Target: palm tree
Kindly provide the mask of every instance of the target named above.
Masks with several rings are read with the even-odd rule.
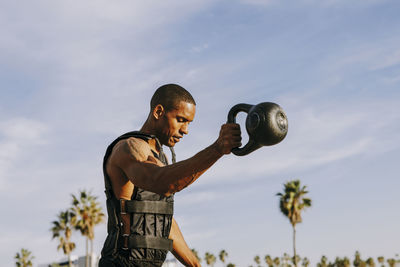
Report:
[[[281,264],[280,259],[279,257],[275,257],[273,261],[276,266],[280,266],[280,262]]]
[[[20,252],[17,252],[14,258],[15,258],[17,267],[29,267],[33,266],[32,259],[33,261],[34,256],[32,256],[30,251],[26,249],[22,248]]]
[[[274,263],[270,255],[266,255],[264,258],[265,261],[268,267],[273,267],[274,265]]]
[[[366,261],[366,263],[367,263],[369,267],[375,267],[375,263],[373,258],[369,257]]]
[[[90,265],[89,264],[88,249],[88,244],[90,240],[90,252],[92,255],[93,251],[94,227],[98,224],[103,222],[105,216],[103,212],[99,202],[97,201],[97,197],[93,196],[90,192],[83,190],[79,192],[79,198],[72,194],[72,207],[71,209],[76,216],[73,218],[74,228],[80,231],[82,235],[86,237],[86,266]]]
[[[223,264],[224,262],[225,264],[225,260],[228,255],[228,254],[225,250],[221,250],[219,254],[219,258]]]
[[[289,264],[290,260],[290,256],[286,253],[285,252],[282,258],[282,266],[287,267],[292,265]]]
[[[65,211],[63,211],[58,214],[57,218],[58,220],[52,222],[53,226],[51,230],[53,234],[52,238],[58,238],[59,240],[59,244],[57,248],[57,250],[62,249],[64,253],[64,254],[68,256],[69,266],[71,266],[71,261],[70,254],[75,248],[75,243],[71,242],[70,240],[72,233],[73,226],[72,223],[72,219],[75,215],[69,210]]]
[[[215,262],[216,262],[216,258],[212,253],[206,252],[205,255],[205,260],[207,265],[214,266]]]
[[[388,259],[387,258],[387,262],[390,267],[394,267],[396,264],[396,260],[392,258]]]
[[[302,262],[302,266],[304,267],[308,267],[310,264],[310,262],[308,258],[306,257],[304,258],[303,258]]]
[[[346,267],[350,267],[351,266],[350,259],[346,257],[344,257],[343,262],[343,266]]]
[[[256,255],[254,258],[254,260],[258,267],[261,263],[260,256]]]
[[[328,262],[326,261],[328,261],[327,257],[323,255],[321,258],[320,262],[317,264],[317,267],[326,267],[328,266]]]
[[[359,267],[361,265],[362,259],[361,261],[361,256],[359,251],[356,251],[355,253],[355,257],[353,261],[353,264],[355,267]]]
[[[293,262],[295,265],[297,267],[296,248],[295,244],[296,238],[295,240],[296,232],[296,224],[302,222],[301,213],[304,209],[311,206],[311,199],[303,196],[309,192],[306,190],[306,186],[300,187],[300,180],[294,180],[288,182],[284,184],[284,193],[278,193],[277,196],[280,196],[280,209],[283,214],[289,219],[291,224],[293,228]]]
[[[296,264],[300,262],[301,261],[301,257],[298,255],[297,254],[295,258]]]
[[[191,249],[192,252],[195,256],[199,262],[201,262],[201,258],[198,256],[198,252],[194,249]]]
[[[333,263],[329,263],[328,266],[332,266],[330,265],[337,267],[348,267],[352,266],[350,264],[350,260],[346,257],[342,258],[336,257],[335,262]]]
[[[384,258],[385,257],[381,256],[377,258],[378,261],[381,265],[381,267],[384,267],[384,261],[385,263]]]
[[[236,267],[236,265],[231,263],[227,264],[227,267]]]

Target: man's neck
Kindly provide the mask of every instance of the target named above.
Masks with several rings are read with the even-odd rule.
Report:
[[[155,129],[153,129],[148,121],[146,121],[140,130],[140,132],[151,135],[155,135],[156,137],[156,133]],[[150,148],[158,153],[159,153],[160,149],[155,139],[150,139],[149,138],[148,143],[150,146]]]

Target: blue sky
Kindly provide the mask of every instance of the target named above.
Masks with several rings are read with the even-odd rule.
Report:
[[[37,265],[64,257],[48,231],[56,214],[70,204],[70,194],[84,188],[93,190],[104,206],[101,161],[106,147],[118,134],[140,128],[147,114],[150,97],[158,86],[172,82],[180,84],[192,92],[197,102],[197,113],[189,134],[176,148],[178,161],[189,157],[214,142],[231,106],[240,103],[255,104],[266,101],[280,103],[289,117],[289,134],[283,142],[275,146],[263,148],[245,157],[225,156],[192,186],[176,195],[176,218],[188,243],[202,254],[225,249],[229,254],[228,260],[240,266],[249,266],[255,255],[281,256],[285,252],[291,253],[291,228],[289,222],[279,213],[277,194],[285,181],[297,178],[308,186],[314,204],[303,216],[304,222],[298,226],[298,254],[311,258],[314,264],[322,256],[352,256],[357,249],[364,255],[392,257],[400,251],[399,181],[400,131],[400,16],[400,2],[380,0],[303,0],[295,1],[259,0],[215,1],[208,0],[178,1],[38,1],[0,1],[0,210],[3,215],[0,225],[0,255],[4,266],[12,266],[14,254],[22,247],[31,249]],[[105,224],[96,228],[95,251],[100,252],[106,232]],[[77,254],[84,254],[84,242],[76,233]],[[246,116],[240,113],[238,118],[242,123]]]

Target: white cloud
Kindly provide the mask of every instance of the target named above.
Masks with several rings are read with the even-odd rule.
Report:
[[[306,108],[289,114],[289,133],[285,140],[274,146],[261,148],[249,155],[243,157],[229,156],[221,160],[217,167],[211,169],[201,182],[208,183],[218,183],[222,180],[240,180],[244,176],[249,180],[258,178],[262,175],[273,176],[278,173],[302,171],[329,164],[351,157],[359,155],[371,155],[370,151],[374,151],[373,157],[397,148],[400,146],[399,138],[397,133],[400,117],[398,113],[392,112],[392,108],[399,104],[393,101],[393,103],[385,102],[380,103],[366,102],[347,106],[337,105],[335,109],[322,111],[318,108],[325,108],[324,104],[320,103],[312,108]],[[381,115],[385,113],[385,119],[381,120]]]
[[[375,62],[370,68],[370,70],[378,70],[390,67],[397,65],[400,65],[400,49],[393,48],[388,51],[382,51],[379,55],[379,57],[375,58]]]
[[[304,0],[301,2],[308,4],[310,4],[320,6],[326,8],[339,7],[354,8],[358,8],[364,6],[368,6],[372,5],[381,4],[388,1],[384,0],[325,0],[321,1],[315,0]]]
[[[43,138],[43,134],[48,130],[47,126],[40,122],[31,120],[26,118],[15,118],[4,121],[0,122],[0,133],[7,139],[13,140],[27,144],[42,144],[46,141]]]
[[[9,169],[13,167],[20,168],[24,165],[21,159],[23,158],[27,159],[31,156],[32,148],[45,144],[47,141],[45,137],[48,130],[48,126],[40,122],[24,118],[13,118],[15,119],[10,119],[0,122],[0,179],[1,189],[5,190],[5,183],[7,179]]]
[[[312,5],[314,9],[315,7],[328,8],[357,8],[379,4],[383,4],[387,0],[322,0],[324,1],[316,0],[306,0],[294,1],[290,3],[285,1],[267,0],[240,0],[241,3],[260,6],[279,5],[277,4],[286,5],[288,4],[293,6],[300,5],[307,5],[305,6]]]
[[[204,44],[196,46],[194,46],[189,50],[194,53],[199,53],[209,48],[209,44],[208,43],[204,43]]]
[[[399,83],[400,81],[400,75],[394,75],[392,76],[386,77],[382,80],[387,84],[392,85],[396,83]]]
[[[184,207],[198,204],[199,203],[203,203],[211,201],[214,201],[220,198],[223,198],[224,194],[222,194],[219,192],[206,191],[202,191],[200,192],[192,192],[181,195],[180,194],[176,197],[179,199],[179,205]]]
[[[23,6],[7,3],[0,11],[0,23],[9,26],[1,28],[0,43],[2,64],[18,70],[22,80],[27,77],[40,81],[39,89],[35,91],[35,97],[30,99],[44,105],[38,105],[38,112],[58,129],[77,129],[77,123],[81,131],[111,134],[118,134],[126,129],[128,123],[135,127],[142,124],[148,110],[148,104],[142,99],[150,99],[151,90],[166,82],[200,79],[203,74],[196,69],[178,61],[168,62],[171,55],[165,48],[174,32],[174,24],[183,22],[214,2],[201,0],[159,2],[153,1],[139,2],[119,1],[115,2],[99,1],[76,2],[73,4],[69,1],[39,1],[35,3],[27,1]],[[209,48],[206,43],[194,50]],[[12,23],[14,19],[19,23]]]
[[[274,3],[276,3],[276,1],[274,0],[241,0],[242,3],[252,5],[264,6],[268,6]]]
[[[325,57],[321,62],[320,66],[321,70],[326,70],[331,73],[342,74],[342,75],[352,73],[356,71],[378,71],[386,68],[395,66],[400,64],[400,50],[398,49],[400,40],[397,36],[390,36],[388,37],[374,40],[368,42],[362,41],[352,46],[343,48],[343,50],[334,54]]]

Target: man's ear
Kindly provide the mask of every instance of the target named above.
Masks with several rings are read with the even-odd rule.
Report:
[[[153,110],[153,115],[156,120],[157,120],[164,116],[165,115],[165,111],[164,107],[160,104],[158,104]]]

